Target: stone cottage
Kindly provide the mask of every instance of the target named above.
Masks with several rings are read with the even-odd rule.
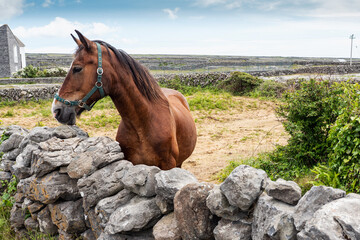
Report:
[[[0,77],[11,77],[13,73],[14,73],[26,66],[25,55],[25,45],[14,35],[9,26],[5,24],[5,25],[0,26]]]

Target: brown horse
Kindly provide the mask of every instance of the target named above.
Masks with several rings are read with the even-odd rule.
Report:
[[[186,100],[182,94],[174,90],[160,88],[147,69],[127,54],[102,41],[90,41],[76,30],[79,39],[72,36],[78,46],[73,63],[59,91],[55,96],[52,109],[55,118],[62,124],[74,125],[77,119],[85,109],[89,111],[97,101],[107,95],[112,99],[122,119],[118,129],[116,139],[119,143],[127,159],[134,164],[143,164],[157,166],[164,170],[182,166],[183,161],[189,157],[193,151],[196,143],[196,128]]]

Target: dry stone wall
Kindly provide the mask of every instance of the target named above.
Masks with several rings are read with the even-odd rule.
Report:
[[[102,240],[133,239],[185,239],[215,239],[219,240],[238,239],[258,240],[263,239],[309,239],[360,239],[360,194],[347,194],[341,190],[323,186],[314,187],[301,198],[301,190],[296,183],[280,179],[275,182],[270,180],[264,171],[244,165],[237,167],[221,185],[200,182],[189,172],[178,167],[164,172],[155,166],[135,165],[125,159],[118,143],[106,137],[88,137],[87,133],[75,126],[62,126],[54,128],[40,127],[29,130],[14,125],[1,130],[9,137],[0,146],[0,152],[4,152],[1,163],[0,180],[10,180],[13,174],[19,179],[14,205],[11,212],[11,224],[18,234],[26,236],[28,230],[36,230],[53,235],[58,235],[60,239],[98,239]]]

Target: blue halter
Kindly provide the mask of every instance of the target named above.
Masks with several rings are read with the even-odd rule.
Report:
[[[103,73],[102,62],[102,58],[101,47],[99,43],[96,43],[97,48],[98,52],[98,59],[97,78],[97,82],[95,82],[95,85],[89,93],[81,100],[72,101],[61,98],[58,94],[55,94],[54,98],[58,101],[63,103],[68,106],[77,106],[81,108],[83,108],[89,111],[91,110],[94,105],[95,105],[96,101],[91,104],[92,105],[87,105],[86,102],[97,90],[99,90],[101,98],[105,97],[105,93],[103,88],[102,77]]]

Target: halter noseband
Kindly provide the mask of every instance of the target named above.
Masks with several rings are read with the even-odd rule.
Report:
[[[102,57],[101,48],[100,44],[96,42],[96,44],[98,52],[98,61],[97,76],[97,80],[95,83],[95,85],[89,93],[81,100],[72,101],[61,98],[58,94],[55,94],[54,98],[58,101],[62,102],[63,103],[68,106],[77,106],[81,108],[83,108],[89,111],[91,110],[94,105],[95,105],[96,101],[91,104],[92,105],[87,105],[86,102],[98,89],[99,91],[102,99],[105,95],[103,87],[102,78],[103,73],[102,62]]]

